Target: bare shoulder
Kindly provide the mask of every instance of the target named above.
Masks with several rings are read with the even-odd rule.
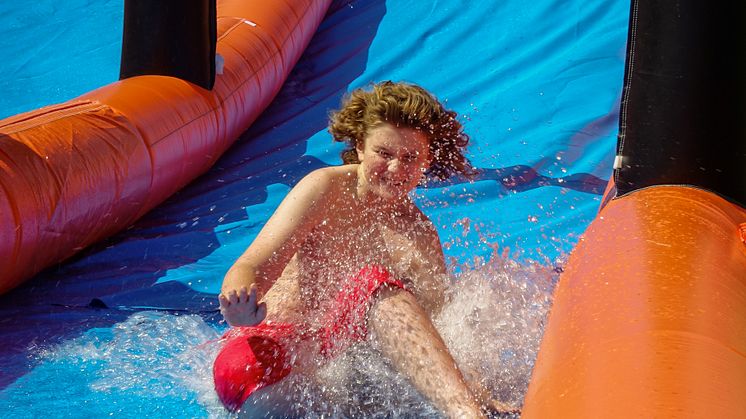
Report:
[[[297,232],[310,231],[325,215],[338,199],[341,190],[340,181],[344,176],[343,171],[336,167],[330,167],[315,170],[309,173],[300,180],[285,197],[265,226],[266,231],[272,231],[273,235],[269,236],[272,241],[276,240],[278,228],[295,231],[294,236]]]
[[[304,201],[305,206],[316,207],[325,207],[331,202],[337,199],[342,188],[342,182],[345,176],[345,171],[336,166],[317,169],[309,173],[300,180],[293,188],[288,197],[289,204],[294,205]]]
[[[302,191],[305,190],[313,190],[321,193],[326,191],[333,186],[334,177],[330,168],[321,168],[313,171],[304,176],[296,185],[294,189]]]
[[[328,192],[332,192],[342,187],[343,185],[355,172],[348,164],[343,166],[334,166],[317,169],[311,172],[299,181],[295,188],[314,190],[320,193]]]

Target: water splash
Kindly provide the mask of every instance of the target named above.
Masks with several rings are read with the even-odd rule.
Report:
[[[155,312],[138,312],[110,329],[96,328],[87,331],[84,335],[54,347],[39,350],[35,355],[38,366],[3,392],[4,411],[10,412],[10,417],[41,417],[55,411],[61,417],[183,417],[226,416],[213,390],[211,368],[217,349],[217,345],[209,343],[218,337],[218,333],[197,315],[174,315]]]
[[[326,363],[310,377],[292,374],[279,383],[258,392],[247,401],[239,417],[280,417],[335,418],[360,417],[373,418],[408,417],[436,418],[440,417],[437,411],[411,387],[404,377],[393,371],[382,357],[369,345],[363,343],[352,346],[339,356]]]
[[[211,368],[219,347],[216,340],[221,333],[198,316],[140,312],[109,329],[92,329],[82,336],[55,347],[37,351],[38,367],[2,392],[3,410],[12,412],[10,417],[33,417],[48,411],[73,412],[86,416],[113,416],[206,417],[220,418],[231,417],[220,404],[213,389]],[[523,264],[504,256],[494,255],[489,262],[462,268],[449,291],[449,302],[434,322],[468,380],[487,390],[491,398],[518,407],[526,391],[557,275],[553,269],[537,264]],[[240,416],[259,417],[272,415],[302,417],[439,417],[438,413],[367,342],[352,346],[340,356],[326,363],[311,377],[293,374],[249,399]]]
[[[551,306],[551,297],[558,275],[553,268],[535,263],[520,263],[503,255],[494,254],[488,262],[475,267],[461,269],[462,273],[450,290],[450,301],[435,320],[435,324],[468,381],[486,389],[492,398],[515,407],[521,406],[528,384],[542,334],[546,317]]]
[[[527,388],[558,274],[553,267],[532,263],[520,263],[507,257],[507,251],[505,255],[493,255],[489,262],[461,268],[462,273],[453,283],[449,291],[449,302],[434,321],[460,368],[473,388],[482,388],[483,395],[513,408],[520,408]],[[245,414],[251,417],[273,412],[305,417],[440,417],[438,412],[367,343],[351,346],[343,355],[328,362],[312,377],[289,376],[286,380],[267,389],[260,395],[249,400]]]

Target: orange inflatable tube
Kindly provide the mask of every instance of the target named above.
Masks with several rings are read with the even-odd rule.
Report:
[[[524,418],[673,418],[693,417],[746,418],[746,210],[712,193],[690,187],[658,186],[640,190],[609,202],[600,212],[572,253],[555,293],[555,299],[524,405]]]
[[[213,90],[209,91],[178,79],[160,76],[140,76],[116,82],[65,103],[44,108],[0,121],[0,293],[6,292],[49,265],[69,257],[79,250],[127,226],[210,167],[241,133],[246,130],[273,98],[310,40],[328,8],[330,0],[287,0],[267,2],[218,0],[217,51],[224,59],[224,72],[217,77]]]

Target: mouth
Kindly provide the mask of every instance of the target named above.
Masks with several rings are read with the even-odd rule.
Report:
[[[384,183],[389,186],[398,188],[404,185],[406,182],[402,180],[396,181],[395,181],[388,179],[384,179]]]

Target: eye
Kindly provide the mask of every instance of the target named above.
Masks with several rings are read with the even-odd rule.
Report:
[[[412,154],[408,154],[404,156],[403,156],[401,160],[402,162],[407,163],[411,163],[417,160],[417,155]]]
[[[377,152],[380,156],[387,159],[391,157],[392,157],[391,153],[385,150],[380,150],[381,149],[377,150]]]

